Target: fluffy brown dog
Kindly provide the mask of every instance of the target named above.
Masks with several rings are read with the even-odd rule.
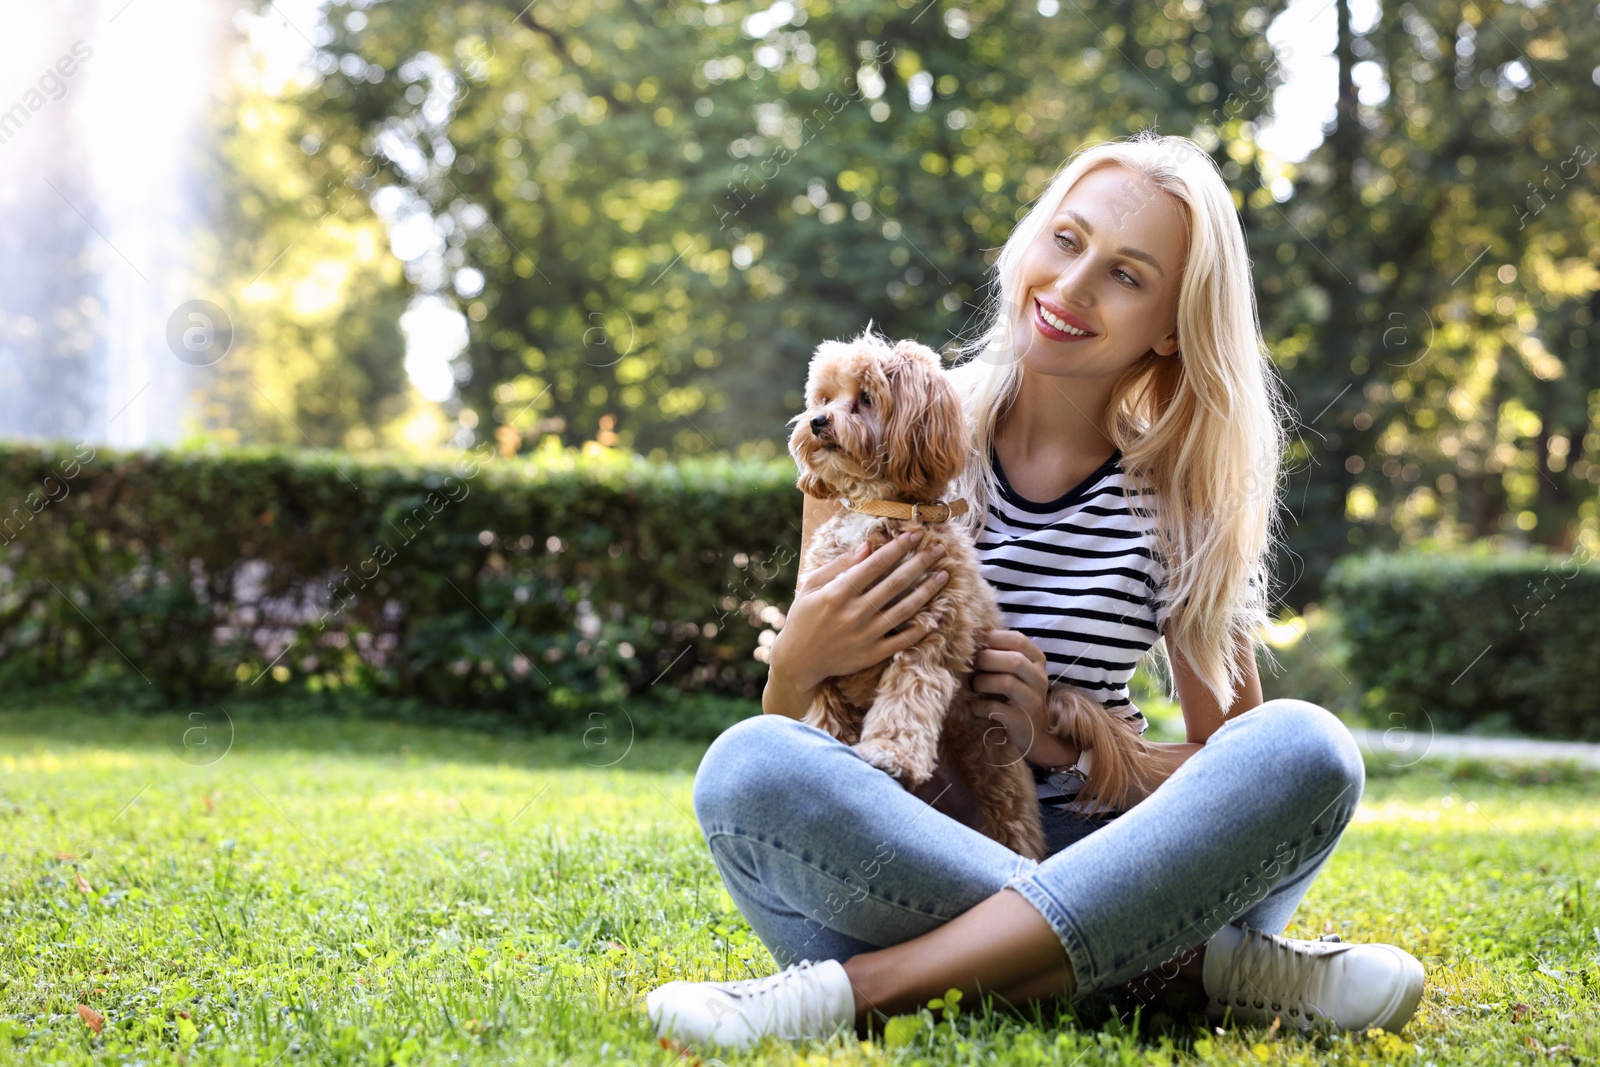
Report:
[[[796,486],[811,496],[839,500],[846,509],[818,529],[801,565],[808,570],[869,542],[875,550],[909,526],[921,527],[929,544],[944,544],[948,582],[923,611],[935,613],[940,624],[917,644],[872,669],[824,681],[804,721],[826,730],[911,789],[923,784],[937,766],[950,767],[971,793],[984,818],[983,832],[1023,855],[1043,858],[1043,837],[1033,776],[1003,729],[975,718],[964,685],[985,631],[1003,627],[994,591],[983,579],[969,534],[946,519],[965,510],[964,500],[944,506],[939,499],[969,460],[970,439],[960,403],[935,352],[911,340],[891,344],[868,328],[854,341],[821,343],[811,363],[806,388],[807,410],[795,418],[789,448],[801,472]],[[1094,755],[1092,773],[1077,799],[1086,811],[1101,803],[1120,811],[1133,799],[1135,786],[1154,784],[1154,750],[1129,723],[1074,686],[1053,683],[1047,693],[1047,727],[1054,736]]]
[[[974,717],[959,681],[970,672],[983,633],[1002,625],[994,592],[981,577],[975,550],[963,527],[946,522],[953,509],[939,502],[940,495],[964,468],[970,446],[961,405],[936,353],[912,340],[890,344],[869,329],[853,341],[821,343],[811,364],[806,387],[807,410],[797,417],[788,447],[800,470],[797,486],[810,496],[839,500],[847,509],[818,528],[801,565],[808,570],[869,542],[876,550],[910,525],[924,530],[925,545],[942,544],[948,581],[913,622],[920,624],[931,611],[940,623],[915,645],[865,671],[825,680],[804,720],[851,744],[866,760],[912,789],[929,779],[937,765],[950,768],[971,793],[984,819],[984,833],[1025,856],[1043,858],[1044,844],[1037,791],[1030,771],[1002,728]]]

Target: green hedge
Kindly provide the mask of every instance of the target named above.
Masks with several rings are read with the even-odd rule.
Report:
[[[1333,606],[1341,618],[1355,682],[1366,690],[1367,709],[1412,729],[1459,730],[1475,726],[1556,738],[1600,739],[1600,656],[1600,569],[1589,552],[1581,549],[1571,554],[1375,555],[1341,561],[1329,575]]]
[[[801,508],[791,464],[693,460],[667,466],[613,453],[502,460],[484,448],[452,464],[418,465],[361,458],[255,450],[116,452],[84,446],[36,447],[0,445],[0,674],[7,684],[77,681],[208,702],[269,687],[415,697],[439,705],[504,709],[535,720],[574,721],[574,711],[640,696],[669,701],[683,693],[758,699],[767,668],[753,654],[775,611],[793,597]]]

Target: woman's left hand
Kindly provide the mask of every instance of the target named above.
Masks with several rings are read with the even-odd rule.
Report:
[[[1049,686],[1046,657],[1030,638],[1017,630],[987,630],[981,638],[987,643],[977,653],[968,687],[976,696],[972,703],[973,715],[990,719],[1004,728],[1010,740],[1020,752],[1027,754],[1041,737],[1048,737],[1047,703]]]

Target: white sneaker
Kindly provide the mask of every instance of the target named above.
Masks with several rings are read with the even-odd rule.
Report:
[[[763,978],[723,982],[670,982],[650,992],[646,998],[647,1012],[661,1038],[734,1047],[750,1046],[769,1034],[790,1040],[829,1037],[842,1026],[854,1026],[856,1015],[853,988],[839,960],[801,961],[780,972]]]
[[[1418,959],[1392,945],[1295,940],[1242,926],[1225,926],[1208,943],[1203,972],[1209,1018],[1221,1022],[1230,1015],[1235,1022],[1269,1024],[1275,1016],[1303,1031],[1311,1029],[1318,1021],[1328,1021],[1341,1030],[1363,1030],[1374,1027],[1397,1033],[1416,1011],[1424,987],[1424,971]]]

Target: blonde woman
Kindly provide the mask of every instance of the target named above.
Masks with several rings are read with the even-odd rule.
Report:
[[[964,399],[974,441],[970,467],[954,493],[969,500],[984,576],[997,588],[1008,629],[991,633],[968,681],[979,713],[1001,725],[1034,768],[1052,854],[1034,862],[981,835],[950,780],[908,792],[825,732],[800,721],[819,682],[876,664],[924,636],[917,626],[895,632],[933,597],[937,561],[902,538],[865,556],[843,557],[803,575],[773,654],[764,712],[727,730],[707,749],[693,785],[696,812],[730,895],[785,971],[759,980],[670,983],[649,993],[646,1008],[661,1037],[736,1047],[767,1036],[820,1037],[914,1009],[951,988],[996,994],[1013,1004],[1122,988],[1143,999],[1163,991],[1201,993],[1216,1020],[1398,1030],[1414,1013],[1424,982],[1420,963],[1393,945],[1291,940],[1280,935],[1355,811],[1364,785],[1363,761],[1349,732],[1326,709],[1298,700],[1261,701],[1254,638],[1265,617],[1266,559],[1274,534],[1283,409],[1259,330],[1244,238],[1229,191],[1211,159],[1187,138],[1145,136],[1084,149],[1067,162],[1000,251],[987,327],[950,374]],[[1188,740],[1159,746],[1158,768],[1114,809],[1075,804],[1076,784],[1093,775],[1093,750],[1081,753],[1049,732],[1044,706],[1052,685],[1076,685],[1143,729],[1126,687],[1136,663],[1162,637]],[[807,540],[836,505],[806,498],[802,538]]]

